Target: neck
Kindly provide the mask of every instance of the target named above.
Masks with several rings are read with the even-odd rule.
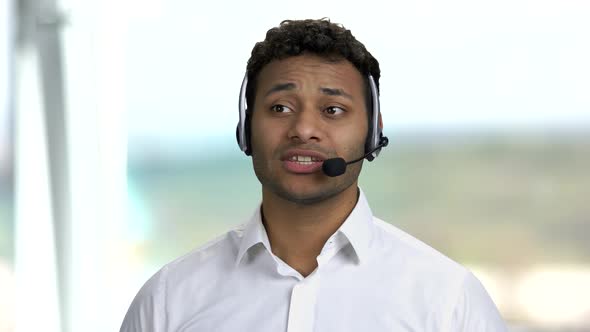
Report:
[[[317,258],[329,237],[337,231],[353,209],[358,199],[358,191],[357,184],[355,183],[337,195],[317,203],[303,205],[286,200],[263,188],[263,200],[262,211],[263,221],[271,246],[273,253],[304,276],[309,275],[317,266]]]

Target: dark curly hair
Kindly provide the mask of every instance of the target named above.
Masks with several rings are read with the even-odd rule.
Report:
[[[342,25],[333,23],[326,19],[315,20],[308,19],[306,20],[285,20],[277,27],[268,30],[265,40],[257,43],[254,47],[247,65],[248,84],[246,92],[246,99],[249,107],[249,112],[253,112],[257,77],[263,67],[274,60],[278,60],[306,53],[310,53],[324,57],[331,61],[347,60],[353,64],[365,78],[365,97],[367,101],[367,110],[371,110],[371,99],[368,80],[368,74],[372,75],[379,91],[380,70],[378,61],[368,52],[363,44],[354,38],[350,30],[345,29]]]

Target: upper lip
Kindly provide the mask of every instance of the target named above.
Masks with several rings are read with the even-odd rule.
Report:
[[[317,160],[322,161],[326,160],[327,158],[324,154],[316,151],[300,149],[290,149],[281,155],[281,160],[286,161],[284,160],[289,160],[294,156],[309,156]]]

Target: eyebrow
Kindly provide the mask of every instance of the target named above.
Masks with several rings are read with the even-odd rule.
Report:
[[[353,99],[351,95],[345,92],[341,89],[335,88],[331,88],[323,87],[319,90],[324,94],[332,96],[342,96],[347,98],[351,100]]]
[[[331,96],[340,96],[345,97],[351,100],[353,99],[351,95],[345,92],[344,90],[336,88],[320,87],[321,93]],[[287,91],[295,89],[296,85],[293,83],[281,83],[273,86],[266,92],[265,96],[278,92],[283,91]]]
[[[273,93],[279,92],[282,91],[286,91],[295,89],[295,84],[293,83],[280,83],[282,84],[277,84],[273,86],[266,92],[265,96],[267,96]]]

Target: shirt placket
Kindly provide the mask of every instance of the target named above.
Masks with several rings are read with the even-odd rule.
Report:
[[[318,266],[309,276],[299,281],[292,289],[291,298],[288,321],[287,332],[312,332],[314,327],[317,297],[320,281],[320,272],[322,268],[337,252],[343,245],[340,238],[333,237],[328,240],[321,253],[317,258]]]
[[[299,281],[292,289],[291,297],[288,320],[287,332],[312,332],[315,318],[315,311],[319,278],[318,270],[317,269],[306,278]]]

